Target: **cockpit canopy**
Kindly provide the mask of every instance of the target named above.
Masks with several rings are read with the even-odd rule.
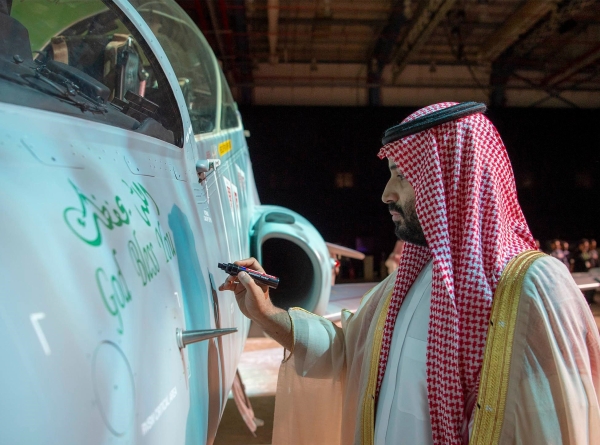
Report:
[[[0,0],[0,101],[66,114],[139,132],[183,147],[183,128],[182,117],[166,73],[170,69],[159,49],[145,40],[149,34],[137,28],[123,11],[110,1],[92,0],[84,2],[49,2],[45,0],[34,0],[12,4],[12,0]],[[236,106],[220,69],[205,39],[184,11],[172,1],[134,0],[130,3],[142,17],[160,44],[174,72],[185,102],[195,135],[239,126]]]

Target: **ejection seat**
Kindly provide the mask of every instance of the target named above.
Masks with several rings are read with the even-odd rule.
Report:
[[[26,28],[19,22],[10,16],[12,4],[12,0],[0,0],[0,57],[5,58],[9,58],[13,61],[27,61],[32,62],[32,56],[31,47],[29,43],[29,34]]]
[[[116,33],[111,35],[62,35],[53,37],[46,53],[49,59],[71,66],[87,74],[108,87],[111,92],[108,100],[118,99],[123,100],[127,90],[144,97],[147,74],[144,70],[140,54],[134,41],[130,35]]]

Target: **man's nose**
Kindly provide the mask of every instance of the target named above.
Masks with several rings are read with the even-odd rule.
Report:
[[[394,203],[398,201],[399,197],[398,195],[393,189],[390,184],[391,180],[389,180],[385,187],[381,198],[383,202],[384,203],[388,204],[392,202]]]

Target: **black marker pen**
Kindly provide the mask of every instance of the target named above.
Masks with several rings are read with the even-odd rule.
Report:
[[[218,267],[223,270],[227,273],[232,276],[237,276],[238,273],[244,271],[256,281],[260,283],[270,287],[276,289],[279,283],[279,278],[271,275],[265,274],[261,272],[231,263],[218,263]]]

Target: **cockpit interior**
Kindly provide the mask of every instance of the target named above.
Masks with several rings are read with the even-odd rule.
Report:
[[[52,25],[61,20],[47,21],[47,30],[30,29],[12,14],[14,8],[11,0],[0,0],[0,101],[81,117],[89,120],[108,124],[146,134],[174,144],[182,137],[182,131],[169,117],[170,113],[158,112],[176,105],[170,89],[159,87],[166,82],[156,60],[150,60],[140,46],[141,37],[135,35],[135,27],[127,27],[119,13],[100,2],[94,6],[102,11],[80,20],[71,15],[75,20],[66,27],[50,34],[43,35],[43,31],[49,31]],[[23,11],[31,23],[41,23],[30,11]],[[27,9],[25,2],[21,8]]]

